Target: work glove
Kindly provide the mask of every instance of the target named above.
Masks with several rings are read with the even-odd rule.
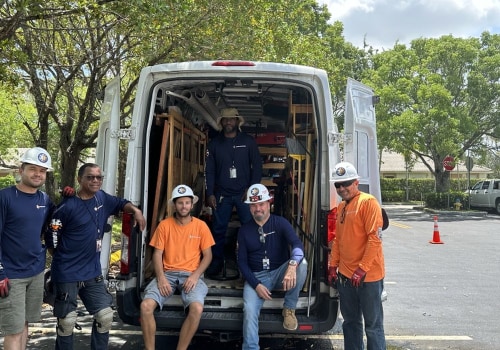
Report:
[[[63,197],[73,197],[75,194],[75,190],[71,186],[67,186],[63,188],[62,193]]]
[[[0,280],[0,297],[3,298],[7,297],[9,295],[10,287],[10,283],[8,278],[3,278],[5,279]]]
[[[365,271],[358,267],[353,274],[351,278],[351,285],[354,287],[360,287],[365,279],[366,273]]]
[[[331,286],[335,288],[338,279],[337,268],[336,266],[330,266],[328,270],[328,277],[327,275],[328,282]]]

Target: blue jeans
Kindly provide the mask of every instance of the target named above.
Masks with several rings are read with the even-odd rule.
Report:
[[[213,256],[212,261],[212,266],[221,266],[224,260],[224,251],[225,239],[229,222],[231,218],[233,207],[236,207],[237,213],[240,221],[242,225],[248,222],[252,219],[249,208],[249,205],[244,203],[242,199],[243,194],[230,196],[222,196],[218,194],[216,195],[217,205],[214,215],[214,220],[212,229],[212,233],[215,243],[215,244],[212,248],[212,252]]]
[[[259,350],[259,315],[265,299],[260,298],[252,286],[245,281],[243,295],[244,302],[243,339],[242,350]],[[285,294],[283,307],[295,310],[298,300],[300,291],[305,281],[307,273],[307,263],[304,258],[297,268],[296,285],[293,289],[288,290]],[[282,281],[285,273],[288,267],[288,261],[277,269],[273,270],[265,270],[258,272],[254,272],[254,274],[264,286],[270,290],[277,289],[282,289]]]
[[[208,288],[203,279],[199,278],[195,287],[188,293],[185,292],[183,288],[185,281],[191,274],[191,272],[179,271],[169,271],[163,273],[170,284],[173,293],[177,288],[181,293],[181,298],[186,309],[192,302],[197,302],[204,306],[204,300],[208,292]],[[159,291],[156,277],[146,287],[143,299],[147,299],[147,298],[155,300],[161,310],[165,302],[175,293],[168,296],[161,295]]]
[[[79,296],[88,312],[93,315],[106,308],[112,306],[113,299],[106,289],[102,276],[82,282],[60,283],[54,283],[54,290],[56,298],[54,305],[54,315],[58,318],[63,318],[71,312],[77,310],[77,296]],[[98,333],[95,319],[92,328],[91,341],[90,348],[94,350],[108,349],[109,332],[103,333]],[[55,350],[69,350],[73,349],[73,334],[66,336],[61,336],[57,334]]]
[[[365,329],[367,340],[367,350],[385,350],[386,346],[383,322],[383,310],[381,298],[381,294],[383,289],[383,279],[375,282],[364,282],[361,287],[356,288],[352,286],[350,280],[342,276],[337,283],[340,301],[340,309],[344,320],[343,324],[344,346],[345,350],[364,350],[363,333],[363,317],[364,319]]]

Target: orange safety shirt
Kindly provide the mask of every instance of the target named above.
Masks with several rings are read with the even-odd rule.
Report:
[[[361,192],[348,202],[342,201],[339,205],[337,213],[336,234],[331,253],[330,266],[338,266],[338,272],[350,279],[354,272],[359,267],[366,272],[365,282],[371,282],[380,280],[385,277],[384,258],[382,246],[382,242],[379,236],[383,222],[381,208],[376,198],[369,194]]]
[[[164,271],[183,271],[194,272],[198,267],[201,260],[201,252],[205,249],[209,248],[215,244],[213,237],[208,227],[204,221],[193,217],[191,222],[184,226],[177,223],[174,217],[170,217],[160,222],[149,244],[155,248],[163,251],[163,267]]]

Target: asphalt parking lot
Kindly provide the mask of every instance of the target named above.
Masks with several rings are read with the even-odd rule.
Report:
[[[385,283],[389,298],[384,304],[386,338],[390,350],[450,349],[455,350],[491,350],[500,348],[500,316],[497,305],[500,292],[500,255],[498,251],[500,244],[499,224],[500,216],[493,214],[456,212],[442,213],[428,212],[408,206],[384,206],[388,211],[391,223],[389,228],[384,232],[384,249],[386,264],[386,274]],[[330,332],[313,337],[262,337],[261,349],[343,349],[341,318]],[[31,333],[28,349],[54,349],[55,323],[50,307],[45,307],[41,322],[30,326]],[[116,315],[111,333],[109,350],[142,348],[141,328],[124,325]],[[238,341],[220,343],[202,335],[194,338],[191,350],[240,349],[242,344]],[[92,320],[82,307],[78,322],[82,329],[75,331],[75,350],[87,349]],[[158,348],[175,348],[177,333],[159,331],[157,337]],[[434,222],[432,218],[438,215],[438,233],[443,244],[431,244],[434,234]],[[4,343],[0,337],[0,347]]]

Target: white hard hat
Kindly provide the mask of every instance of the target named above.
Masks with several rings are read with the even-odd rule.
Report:
[[[224,118],[238,118],[239,120],[239,124],[238,126],[241,131],[241,127],[244,123],[244,119],[241,115],[240,117],[238,110],[235,108],[224,108],[222,109],[221,110],[220,115],[217,119],[216,124],[220,127],[218,128],[222,128],[221,122],[223,117]]]
[[[341,162],[336,165],[334,170],[333,177],[334,182],[342,182],[357,179],[361,178],[360,177],[357,173],[356,168],[351,163],[347,162]]]
[[[26,163],[35,165],[40,166],[45,168],[49,171],[53,170],[51,163],[51,158],[47,151],[40,147],[35,147],[26,151],[23,155],[21,159],[21,163]]]
[[[169,201],[170,204],[173,204],[175,199],[182,197],[192,197],[193,201],[193,204],[197,203],[198,199],[199,199],[198,196],[194,195],[194,194],[192,190],[189,186],[182,184],[175,187],[172,192],[172,196],[170,200]]]
[[[248,204],[254,203],[257,203],[271,200],[272,198],[269,193],[267,187],[261,184],[255,184],[251,186],[250,186],[247,192],[247,200],[244,202]]]

